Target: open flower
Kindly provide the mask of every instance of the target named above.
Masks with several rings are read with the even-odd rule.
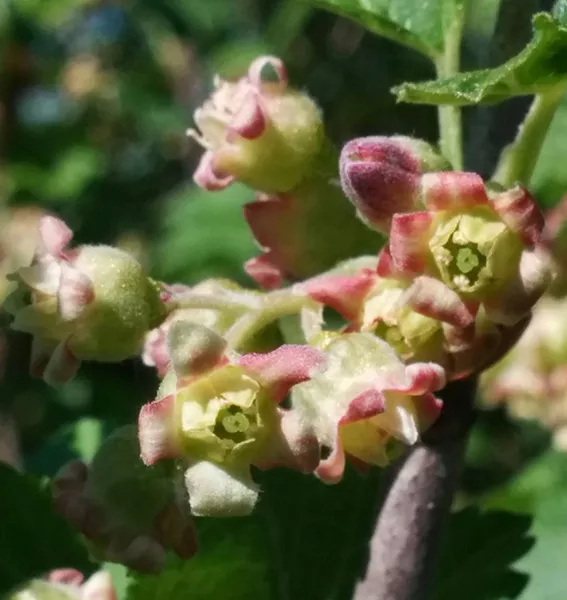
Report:
[[[518,187],[502,192],[487,192],[481,178],[473,173],[428,173],[421,177],[421,188],[426,211],[396,214],[392,219],[389,248],[394,269],[402,277],[410,278],[426,274],[441,280],[447,288],[457,293],[474,313],[482,304],[489,319],[496,323],[512,326],[527,316],[535,302],[541,297],[551,280],[551,264],[539,247],[544,218],[525,188]],[[444,294],[431,300],[441,306],[447,299]]]
[[[110,573],[102,570],[93,574],[85,582],[83,575],[75,569],[68,568],[54,570],[48,573],[44,579],[35,579],[29,582],[26,586],[9,596],[9,600],[42,600],[49,598],[56,600],[117,600],[117,595]]]
[[[324,482],[337,483],[342,477],[347,456],[365,464],[383,466],[389,462],[392,440],[412,445],[418,440],[420,432],[433,423],[439,414],[441,403],[431,393],[445,386],[445,374],[441,367],[433,363],[418,363],[406,366],[388,344],[370,333],[352,333],[339,336],[326,343],[324,348],[328,363],[327,369],[306,382],[295,386],[292,391],[292,406],[303,418],[311,423],[320,443],[330,449],[330,455],[320,462],[315,472]]]
[[[307,424],[299,421],[295,412],[278,408],[291,386],[308,379],[324,365],[324,353],[308,346],[285,345],[270,353],[237,355],[225,351],[221,338],[212,331],[184,322],[175,322],[167,333],[173,365],[161,384],[157,400],[142,407],[139,418],[139,435],[142,459],[148,466],[167,458],[183,459],[185,466],[185,483],[193,515],[233,515],[248,514],[257,502],[258,488],[251,478],[250,466],[255,465],[263,469],[283,464],[309,473],[318,461],[318,448]]]
[[[270,192],[284,192],[292,188],[309,173],[324,141],[324,133],[320,112],[312,100],[305,94],[288,87],[286,71],[282,61],[275,57],[265,56],[257,59],[250,66],[247,75],[235,82],[224,81],[218,77],[215,81],[215,89],[210,97],[193,115],[199,133],[190,129],[189,133],[206,149],[194,177],[197,184],[208,190],[222,189],[237,179],[255,189]]]
[[[95,360],[103,362],[121,361],[139,352],[146,332],[165,318],[166,309],[160,299],[160,288],[145,275],[139,263],[128,254],[109,246],[81,246],[71,250],[67,246],[72,237],[72,232],[63,222],[53,216],[43,216],[39,222],[40,239],[32,265],[18,270],[11,277],[19,286],[7,300],[6,308],[15,316],[11,328],[29,333],[33,336],[31,372],[54,385],[66,382],[75,374],[82,360]]]

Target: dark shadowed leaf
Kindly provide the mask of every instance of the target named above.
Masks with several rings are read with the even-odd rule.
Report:
[[[0,521],[0,597],[14,587],[56,568],[74,568],[84,573],[91,571],[94,565],[90,562],[87,553],[65,521],[53,511],[50,495],[47,489],[42,489],[39,482],[17,472],[4,464],[0,464],[0,513],[2,517]]]
[[[529,533],[532,520],[530,516],[501,511],[482,512],[475,508],[469,508],[453,515],[450,521],[439,570],[433,600],[500,600],[517,598],[527,583],[528,576],[515,567],[515,562],[527,553],[535,541]]]
[[[127,600],[179,600],[189,597],[193,600],[294,600],[298,598],[313,600],[349,600],[356,575],[364,568],[366,545],[370,533],[377,493],[378,470],[365,477],[350,471],[342,483],[336,486],[326,486],[314,478],[282,470],[265,473],[261,476],[263,492],[260,504],[251,517],[230,519],[198,519],[200,546],[199,554],[190,561],[171,560],[165,573],[159,576],[132,575],[132,582],[128,590]]]

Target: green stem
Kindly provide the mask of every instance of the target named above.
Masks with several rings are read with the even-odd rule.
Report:
[[[535,167],[550,125],[563,96],[566,86],[562,85],[550,89],[545,92],[535,96],[534,100],[523,122],[520,126],[516,138],[512,144],[504,149],[492,179],[506,187],[510,187],[516,183],[528,185]]]
[[[226,339],[230,348],[237,350],[242,347],[257,333],[272,322],[283,317],[299,313],[310,301],[310,299],[302,296],[282,295],[276,298],[263,309],[251,312],[239,319],[225,334]]]
[[[455,170],[463,170],[463,144],[461,107],[449,105],[439,105],[438,110],[440,141],[440,147],[443,154],[451,163]],[[461,10],[455,17],[451,26],[448,30],[445,39],[444,52],[435,61],[436,72],[439,79],[457,74],[460,69],[460,50],[464,21],[464,15]]]

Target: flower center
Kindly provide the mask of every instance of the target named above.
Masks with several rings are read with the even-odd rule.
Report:
[[[228,440],[236,444],[244,441],[250,438],[255,430],[256,420],[255,416],[251,410],[246,411],[236,405],[232,404],[222,408],[218,413],[213,430],[214,435],[223,440]]]
[[[449,253],[446,269],[453,284],[458,288],[468,288],[475,284],[479,277],[480,273],[485,266],[487,261],[486,256],[481,252],[476,244],[469,241],[457,230],[451,237],[444,247]]]

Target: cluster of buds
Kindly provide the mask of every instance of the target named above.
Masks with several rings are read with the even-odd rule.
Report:
[[[98,560],[118,562],[142,572],[158,572],[164,566],[167,550],[171,550],[181,558],[190,559],[197,551],[197,539],[179,471],[175,464],[162,464],[148,469],[141,461],[136,425],[119,428],[105,440],[89,467],[80,461],[74,461],[64,466],[52,481],[52,493],[55,509],[85,537],[91,554]]]
[[[55,217],[44,215],[39,220],[39,239],[31,266],[22,267],[8,277],[18,285],[3,306],[13,317],[12,328],[33,335],[30,371],[35,376],[42,377],[51,385],[62,385],[74,376],[83,359],[114,363],[136,355],[140,352],[146,332],[165,319],[167,309],[161,297],[161,286],[147,277],[138,262],[127,253],[109,246],[90,246],[68,247],[73,234],[64,222]]]
[[[98,571],[85,581],[83,576],[79,571],[69,568],[52,570],[42,579],[34,579],[9,596],[9,600],[117,600],[117,595],[110,574],[105,571]]]
[[[487,405],[505,404],[512,415],[519,418],[536,420],[553,433],[553,440],[558,449],[567,450],[567,298],[557,298],[549,296],[542,299],[534,309],[532,320],[520,340],[506,357],[484,373],[480,380],[480,393],[482,401]]]

